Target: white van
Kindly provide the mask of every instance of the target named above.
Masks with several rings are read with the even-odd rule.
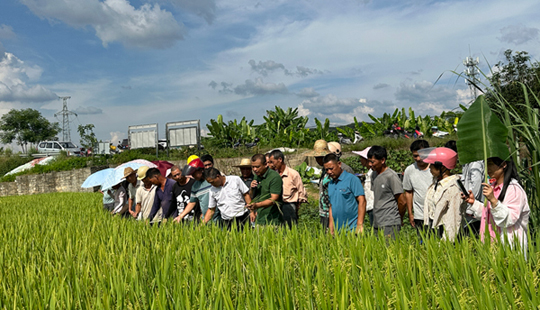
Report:
[[[44,154],[48,156],[55,155],[59,155],[61,151],[65,151],[68,156],[80,156],[80,148],[79,148],[71,142],[46,141],[41,141],[38,145],[37,149],[39,154]]]

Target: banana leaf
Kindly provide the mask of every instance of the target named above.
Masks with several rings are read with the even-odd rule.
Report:
[[[483,95],[481,94],[462,116],[457,125],[458,131],[458,138],[457,145],[460,163],[463,164],[481,160],[485,162],[491,157],[498,157],[507,161],[510,155],[508,147],[506,143],[508,135],[508,129],[488,106]]]

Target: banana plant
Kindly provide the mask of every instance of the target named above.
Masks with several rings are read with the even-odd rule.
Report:
[[[461,163],[464,164],[476,161],[483,160],[487,169],[487,159],[491,157],[498,157],[506,161],[510,156],[506,142],[508,135],[508,129],[488,106],[485,100],[484,95],[480,95],[470,107],[463,115],[457,126],[458,128],[458,137],[457,146],[459,153]],[[485,174],[487,184],[487,170]]]

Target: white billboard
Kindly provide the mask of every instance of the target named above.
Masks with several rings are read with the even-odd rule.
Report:
[[[146,148],[157,148],[158,136],[158,123],[154,124],[143,125],[129,126],[128,128],[129,146],[131,149]]]
[[[166,131],[168,143],[168,146],[172,147],[191,146],[200,146],[200,120],[194,120],[190,121],[171,122],[166,124]]]

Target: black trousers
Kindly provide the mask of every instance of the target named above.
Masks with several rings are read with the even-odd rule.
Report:
[[[281,207],[283,220],[284,220],[284,226],[285,224],[290,228],[292,228],[293,223],[296,225],[298,221],[297,208],[297,204],[295,203],[283,203]]]
[[[230,230],[233,224],[233,222],[235,222],[237,227],[237,230],[243,230],[245,225],[249,222],[249,212],[246,212],[244,215],[227,220],[222,219],[219,223],[220,227],[225,228],[228,230]]]

